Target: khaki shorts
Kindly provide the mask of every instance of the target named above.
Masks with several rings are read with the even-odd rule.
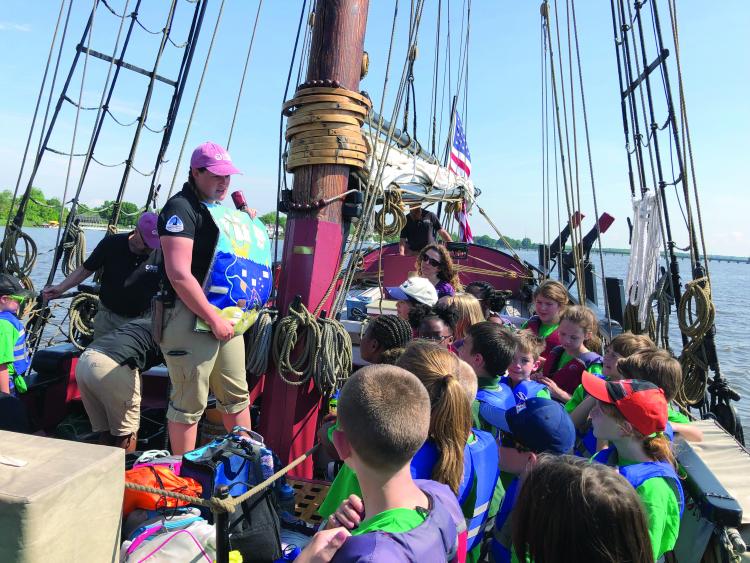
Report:
[[[76,379],[83,403],[92,425],[92,429],[97,432],[107,431],[114,436],[124,436],[137,433],[139,426],[141,396],[139,372],[127,366],[122,366],[98,350],[88,349],[83,352],[78,361],[76,369]]]
[[[242,336],[236,336],[226,342],[220,342],[210,333],[198,333],[194,331],[196,315],[178,300],[173,308],[164,310],[164,325],[161,347],[169,373],[172,387],[167,415],[168,420],[188,424],[198,423],[206,406],[210,389],[216,398],[218,410],[231,415],[240,412],[249,406],[249,394],[246,376],[244,340]]]
[[[142,317],[129,317],[115,313],[102,304],[100,300],[98,307],[98,311],[93,320],[94,335],[93,338],[95,340],[106,334],[127,323]],[[150,311],[143,316],[150,317]]]

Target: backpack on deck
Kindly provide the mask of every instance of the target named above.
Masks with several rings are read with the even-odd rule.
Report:
[[[180,474],[193,478],[203,486],[203,497],[219,496],[220,490],[225,486],[231,498],[240,496],[272,474],[277,464],[275,455],[263,445],[262,437],[253,433],[254,440],[231,433],[184,455]],[[281,557],[280,524],[277,509],[276,486],[271,486],[244,501],[229,517],[229,541],[232,549],[240,551],[244,561],[273,561]]]

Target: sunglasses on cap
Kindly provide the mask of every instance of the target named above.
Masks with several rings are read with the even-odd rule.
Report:
[[[518,442],[511,433],[505,432],[501,430],[500,433],[500,444],[502,447],[515,449],[521,453],[526,452],[530,452],[531,450]]]
[[[436,268],[441,266],[442,262],[439,260],[435,260],[435,259],[428,256],[423,257],[423,262],[429,263],[431,265]]]

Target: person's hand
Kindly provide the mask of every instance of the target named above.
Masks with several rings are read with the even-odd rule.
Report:
[[[541,383],[547,386],[549,390],[552,397],[553,398],[558,400],[567,402],[570,398],[570,394],[569,394],[564,390],[560,387],[551,379],[542,375],[535,378],[537,382]]]
[[[217,315],[213,320],[208,323],[214,336],[220,341],[229,341],[234,335],[234,328],[231,322]]]
[[[42,289],[42,293],[43,301],[46,302],[59,297],[63,293],[56,284],[55,286],[47,286]]]
[[[251,208],[247,207],[249,208],[246,208],[246,212],[247,212],[251,219],[255,219],[257,215],[258,212],[257,209]]]
[[[305,548],[295,560],[298,563],[326,563],[332,560],[337,551],[351,534],[345,528],[339,527],[321,531],[315,534],[311,542]]]
[[[345,500],[341,504],[334,514],[330,518],[325,528],[329,529],[341,526],[349,530],[357,528],[364,518],[365,510],[362,499],[356,495],[352,494]]]

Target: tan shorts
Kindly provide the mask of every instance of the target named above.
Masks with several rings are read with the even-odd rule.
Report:
[[[97,313],[93,320],[94,336],[94,340],[114,330],[119,327],[140,317],[129,317],[115,313],[99,302]],[[150,311],[145,316],[150,317]]]
[[[101,352],[92,349],[88,349],[83,352],[78,361],[76,369],[76,379],[83,403],[92,425],[92,429],[97,432],[108,431],[114,436],[124,436],[137,433],[139,426],[141,396],[139,371],[119,364]]]
[[[244,338],[238,335],[226,342],[220,342],[210,333],[198,333],[194,331],[196,315],[178,300],[173,308],[164,310],[165,325],[162,338],[161,347],[169,373],[172,387],[167,415],[168,420],[188,424],[198,423],[206,407],[210,388],[216,398],[218,411],[230,414],[238,413],[249,405],[249,394],[246,376]]]

